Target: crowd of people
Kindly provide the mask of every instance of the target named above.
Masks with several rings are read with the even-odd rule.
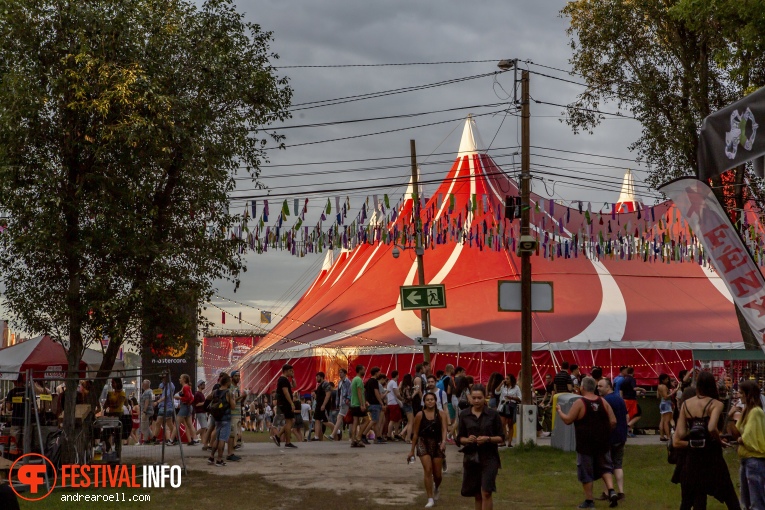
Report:
[[[354,366],[353,375],[341,368],[336,383],[318,371],[311,393],[302,395],[296,390],[294,368],[284,364],[274,392],[259,395],[240,387],[240,372],[221,373],[210,392],[202,379],[193,390],[187,373],[154,389],[146,379],[138,396],[126,397],[121,378],[113,378],[102,392],[97,414],[122,420],[124,442],[175,445],[183,438],[187,446],[201,445],[209,454],[208,463],[219,467],[242,459],[235,452],[242,447],[242,432],[268,433],[276,446],[293,449],[303,441],[342,441],[345,437],[353,449],[399,441],[411,445],[406,461],[422,463],[427,508],[435,506],[443,476],[447,470],[446,445],[459,446],[464,465],[461,495],[475,499],[476,509],[490,509],[500,463],[499,448],[514,446],[514,428],[522,394],[515,374],[491,373],[486,386],[479,384],[462,367],[450,365],[434,373],[428,363],[416,364],[414,374],[384,373],[377,367]],[[682,509],[705,509],[708,494],[732,508],[765,509],[765,398],[758,383],[743,377],[736,382],[724,375],[718,381],[710,372],[694,370],[678,372],[676,379],[661,373],[655,382],[660,416],[659,441],[668,443],[668,460],[676,466],[672,482],[681,484]],[[558,373],[544,375],[544,385],[534,392],[538,413],[537,433],[541,436],[549,435],[555,418],[575,427],[578,476],[586,498],[578,508],[594,508],[595,500],[607,500],[612,508],[625,499],[623,466],[625,447],[643,413],[637,399],[647,391],[637,385],[632,367],[622,366],[613,381],[604,377],[600,367],[593,367],[588,375],[564,361]],[[2,409],[10,413],[10,436],[19,433],[25,416],[21,399],[27,389],[21,376],[2,402]],[[741,459],[739,501],[722,454],[723,448],[736,445]],[[568,410],[554,404],[555,394],[579,394]],[[81,380],[77,394],[78,403],[87,402],[93,383]],[[596,497],[594,485],[602,479],[604,491]],[[35,394],[48,391],[37,384]],[[54,408],[40,411],[56,416]]]

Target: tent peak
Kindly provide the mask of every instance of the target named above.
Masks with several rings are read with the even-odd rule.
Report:
[[[484,144],[476,128],[476,123],[471,114],[469,114],[465,122],[458,152],[458,157],[476,154],[480,151],[483,151]]]
[[[617,212],[635,212],[636,204],[639,202],[635,197],[635,187],[634,178],[631,169],[627,169],[624,176],[620,194],[616,206]]]

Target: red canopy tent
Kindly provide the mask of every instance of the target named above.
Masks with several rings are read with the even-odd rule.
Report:
[[[56,342],[46,335],[27,340],[6,348],[0,349],[0,380],[15,380],[19,373],[23,373],[27,370],[33,370],[33,378],[62,378],[68,367],[68,363],[65,350],[61,344]],[[87,364],[82,360],[79,367],[81,371],[87,370]]]
[[[675,373],[692,365],[691,348],[740,349],[744,347],[731,295],[709,265],[671,202],[646,207],[622,193],[618,203],[631,205],[599,212],[582,203],[569,207],[532,194],[532,232],[539,242],[539,253],[532,258],[533,279],[554,282],[554,313],[533,313],[534,384],[540,385],[545,374],[554,373],[563,359],[580,365],[585,373],[594,365],[602,367],[606,376],[616,374],[620,365],[634,365],[638,380],[650,384],[662,372]],[[421,209],[427,243],[425,262],[426,284],[445,284],[448,308],[431,312],[432,334],[439,342],[431,350],[436,369],[450,363],[464,366],[471,375],[484,382],[493,371],[517,374],[520,368],[520,313],[498,312],[498,280],[519,280],[520,259],[515,253],[519,224],[504,218],[505,196],[519,196],[518,186],[480,148],[474,120],[467,119],[457,158],[441,185]],[[334,375],[339,367],[352,367],[358,363],[407,373],[422,359],[421,348],[414,345],[413,338],[421,335],[420,313],[400,310],[399,286],[418,283],[413,251],[405,250],[394,260],[392,238],[412,242],[412,190],[411,185],[394,221],[381,226],[372,214],[369,241],[341,252],[334,259],[331,250],[318,277],[291,310],[239,364],[243,371],[244,386],[261,391],[273,386],[284,362],[293,363],[300,390],[315,386],[314,374],[320,370]]]

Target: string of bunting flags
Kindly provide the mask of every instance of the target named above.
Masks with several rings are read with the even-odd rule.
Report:
[[[652,263],[693,262],[707,267],[709,260],[693,232],[673,206],[657,212],[658,206],[648,206],[636,203],[636,214],[624,219],[617,203],[606,203],[595,213],[591,202],[575,201],[576,207],[563,205],[553,200],[540,197],[533,201],[531,210],[532,234],[538,241],[536,254],[547,259],[588,257],[593,260],[641,260]],[[264,200],[259,208],[257,201],[248,202],[241,225],[229,234],[243,241],[247,249],[256,253],[265,253],[271,250],[285,251],[296,257],[332,249],[351,250],[362,244],[379,244],[409,246],[415,243],[415,228],[411,212],[397,222],[404,209],[403,197],[393,208],[387,195],[367,197],[355,217],[350,220],[351,204],[349,197],[330,199],[323,205],[318,223],[312,227],[304,225],[310,199],[293,199],[291,210],[288,199],[282,202],[274,225],[266,225],[271,215],[268,200]],[[520,234],[519,226],[513,219],[520,217],[520,200],[512,196],[505,197],[510,207],[492,200],[486,195],[473,194],[462,208],[457,209],[455,194],[441,194],[428,200],[420,196],[424,249],[433,249],[439,245],[456,242],[483,251],[515,250]],[[755,219],[756,224],[749,224],[746,213],[736,225],[758,264],[765,265],[765,241],[759,219]],[[295,223],[290,227],[285,226],[291,214],[295,216]],[[327,230],[322,225],[333,216],[333,223]],[[478,214],[482,221],[469,221]],[[254,226],[248,223],[259,214]]]

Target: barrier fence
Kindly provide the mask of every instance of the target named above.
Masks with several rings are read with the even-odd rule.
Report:
[[[57,470],[61,468],[61,450],[65,441],[74,446],[75,464],[118,464],[122,463],[156,465],[169,463],[178,464],[186,471],[183,440],[188,440],[196,434],[179,425],[176,406],[177,395],[181,387],[179,381],[169,381],[169,372],[143,373],[140,369],[115,371],[107,377],[99,377],[96,371],[79,371],[83,377],[67,378],[65,374],[30,370],[19,372],[0,372],[0,470],[7,469],[11,463],[21,458],[21,465],[45,462],[40,457],[24,456],[30,453],[39,453],[51,460]],[[75,437],[67,437],[62,427],[64,415],[64,389],[69,383],[77,386],[77,403],[75,407]],[[152,413],[144,413],[142,407],[142,381],[150,378],[160,378],[163,388],[152,388]],[[133,391],[114,391],[110,382],[115,378],[134,381]],[[104,388],[95,407],[89,394],[95,381],[104,381]],[[174,403],[159,416],[157,401],[162,400]],[[46,469],[45,478],[46,487],[49,491],[53,473]],[[15,488],[21,492],[28,488],[14,481]],[[169,446],[167,440],[174,435],[177,442]],[[148,438],[143,436],[147,429],[151,431]],[[149,443],[151,436],[155,436],[155,441]],[[130,413],[125,413],[125,402]]]

